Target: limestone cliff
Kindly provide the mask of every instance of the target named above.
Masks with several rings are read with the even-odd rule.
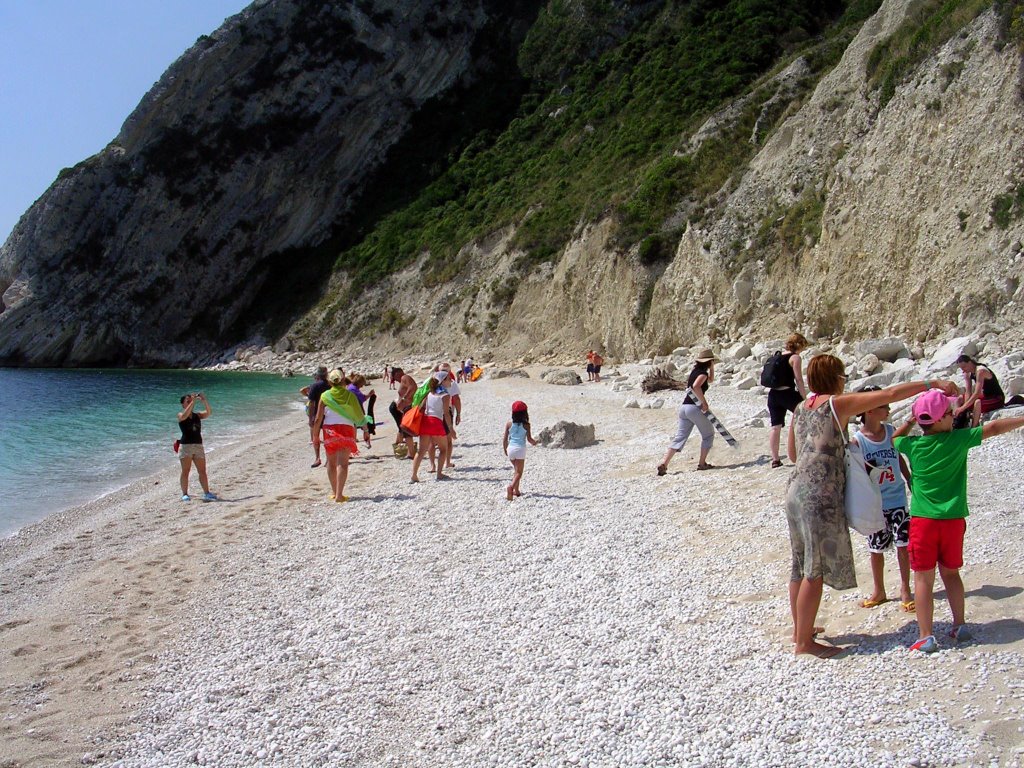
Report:
[[[501,355],[535,357],[598,346],[613,356],[640,357],[706,341],[723,344],[735,338],[776,338],[798,328],[811,336],[902,334],[913,340],[937,339],[953,331],[999,333],[1012,345],[1020,342],[1024,309],[1022,238],[1024,234],[1024,111],[1021,48],[1004,44],[996,11],[986,11],[921,64],[884,105],[866,73],[869,53],[903,23],[915,5],[906,0],[886,0],[848,47],[839,64],[809,94],[785,103],[786,114],[741,174],[720,191],[715,209],[698,224],[688,224],[670,263],[652,268],[642,263],[636,247],[625,252],[615,246],[613,218],[581,226],[558,260],[520,281],[513,269],[512,228],[462,250],[468,265],[446,291],[418,289],[419,265],[412,266],[371,296],[387,302],[409,326],[375,340],[373,349],[442,349],[458,356],[489,348]],[[324,311],[296,326],[295,333],[328,341],[332,322]],[[786,102],[788,79],[801,77],[799,61],[767,82],[775,95]],[[715,134],[736,110],[731,104],[690,139],[695,145]],[[793,218],[805,227],[784,243],[778,231]],[[341,310],[338,323],[357,322],[355,314]]]
[[[66,172],[24,217],[0,253],[0,360],[18,364],[181,363],[211,360],[210,354],[258,332],[281,349],[325,347],[383,355],[405,351],[534,356],[598,346],[612,356],[643,356],[682,345],[781,335],[788,331],[939,338],[953,329],[997,332],[1020,343],[1024,214],[1024,134],[1021,47],[1007,43],[998,8],[983,12],[921,60],[884,95],[870,75],[871,54],[900,28],[920,5],[910,0],[886,0],[847,45],[838,64],[819,80],[800,56],[784,62],[679,140],[676,156],[689,154],[740,125],[740,114],[761,110],[749,137],[751,158],[706,200],[680,199],[670,222],[679,225],[666,258],[646,260],[640,246],[622,247],[617,212],[581,217],[575,231],[553,259],[525,272],[516,234],[528,220],[496,221],[489,235],[464,243],[446,272],[429,252],[387,276],[359,283],[333,259],[381,215],[386,183],[420,167],[407,161],[415,149],[434,151],[440,164],[460,145],[429,144],[480,119],[459,116],[486,95],[514,90],[507,65],[540,3],[453,2],[412,4],[386,0],[331,4],[268,0],[252,6],[185,54],[154,87],[107,150]],[[510,117],[488,109],[497,129]]]
[[[476,84],[502,78],[539,3],[484,0],[322,2],[311,0],[259,0],[187,51],[149,92],[105,151],[64,172],[19,222],[0,252],[0,362],[34,365],[185,363],[247,333],[247,325],[301,309],[302,288],[333,260],[322,252],[352,227],[351,218],[396,147],[416,134],[415,120],[428,109],[451,111],[453,122],[474,98]]]

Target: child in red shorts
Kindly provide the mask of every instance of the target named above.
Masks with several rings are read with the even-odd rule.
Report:
[[[968,513],[967,500],[967,453],[984,440],[1024,426],[1024,417],[1001,419],[970,429],[952,430],[953,412],[958,402],[938,390],[928,390],[914,401],[912,413],[924,434],[920,436],[897,437],[893,442],[896,449],[908,457],[912,472],[911,524],[908,551],[914,582],[919,639],[909,648],[927,653],[935,653],[939,648],[933,633],[933,593],[936,565],[946,590],[954,626],[948,635],[957,643],[972,639],[965,625],[965,592],[959,570],[963,563],[963,543]]]

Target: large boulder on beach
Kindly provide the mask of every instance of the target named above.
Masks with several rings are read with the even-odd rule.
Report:
[[[859,359],[857,363],[857,368],[867,374],[872,374],[879,370],[881,366],[881,362],[877,356],[873,354],[866,354]]]
[[[873,355],[882,361],[893,362],[899,358],[910,357],[910,353],[903,340],[897,337],[890,337],[881,339],[866,339],[856,344],[856,353],[859,358],[869,355]]]
[[[577,449],[596,444],[594,424],[582,425],[571,422],[559,421],[555,425],[543,429],[539,434],[537,440],[546,447],[555,448]]]
[[[750,357],[752,351],[750,346],[742,341],[729,347],[723,352],[722,356],[724,360],[729,360],[738,361]]]
[[[978,353],[978,346],[975,340],[967,336],[954,338],[940,346],[932,355],[929,362],[929,371],[940,371],[952,368],[955,364],[958,357],[963,354],[974,356]]]
[[[896,383],[900,383],[912,380],[918,376],[917,366],[912,359],[902,358],[893,363],[884,365],[878,372],[852,384],[852,389],[859,389],[865,386],[873,386],[886,387]]]
[[[547,383],[551,384],[568,386],[582,384],[582,379],[575,371],[567,369],[550,369],[541,373],[540,378]]]
[[[487,373],[487,377],[493,380],[505,378],[530,378],[528,373],[524,370],[519,368],[513,369],[493,369]]]

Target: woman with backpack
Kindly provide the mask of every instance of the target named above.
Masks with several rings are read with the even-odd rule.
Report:
[[[801,333],[793,333],[785,342],[785,352],[776,352],[767,360],[761,375],[761,385],[769,388],[767,405],[770,417],[770,428],[769,443],[772,468],[782,467],[783,463],[780,457],[780,439],[787,411],[793,413],[806,396],[807,392],[802,373],[800,353],[808,347],[808,341]]]

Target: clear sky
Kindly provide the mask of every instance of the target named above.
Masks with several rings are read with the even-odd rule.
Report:
[[[202,35],[214,31],[228,17],[244,9],[251,0],[0,0],[0,243],[4,242],[19,218],[49,186],[62,168],[71,166],[101,150],[118,134],[121,124],[169,65]]]

